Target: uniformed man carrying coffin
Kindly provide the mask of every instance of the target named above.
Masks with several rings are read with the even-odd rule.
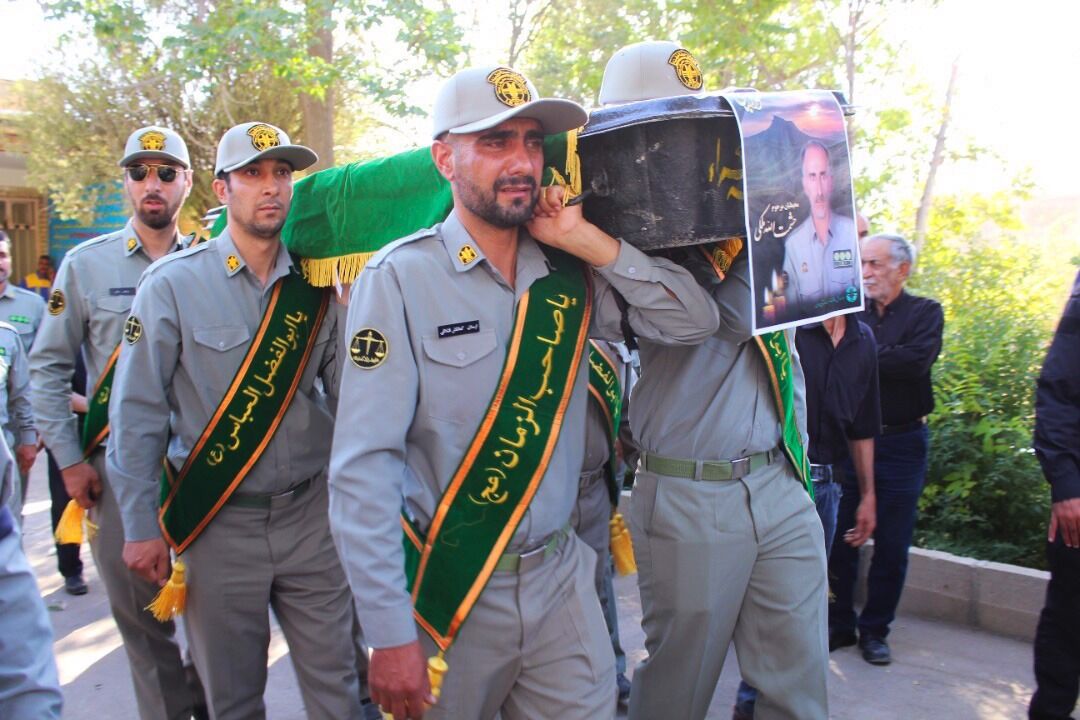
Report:
[[[271,124],[248,122],[227,130],[218,146],[214,190],[228,209],[228,228],[216,238],[154,265],[144,277],[127,323],[110,412],[113,436],[108,459],[122,510],[126,539],[124,557],[130,568],[158,585],[186,580],[186,623],[193,659],[206,688],[211,713],[217,720],[263,717],[269,626],[267,607],[272,607],[288,642],[308,717],[330,720],[361,717],[353,642],[351,597],[329,533],[325,470],[330,448],[332,415],[317,377],[333,398],[337,385],[335,308],[330,291],[307,284],[279,236],[291,203],[293,171],[312,166],[317,156]],[[186,566],[170,578],[170,545]],[[168,459],[164,478],[161,457]]]
[[[160,623],[143,610],[158,589],[128,570],[122,561],[123,531],[113,484],[105,469],[105,446],[111,443],[107,416],[115,362],[140,275],[155,260],[183,246],[177,230],[178,213],[191,188],[190,160],[185,142],[170,129],[149,126],[130,134],[120,166],[124,168],[124,189],[134,213],[124,229],[86,241],[68,252],[60,267],[29,359],[36,428],[59,464],[67,492],[82,508],[90,508],[90,520],[100,528],[89,542],[128,656],[140,717],[167,720],[190,717],[193,705],[172,623]],[[71,406],[71,384],[78,354],[82,352],[93,392],[82,442]]]
[[[716,308],[687,272],[665,260],[653,259],[583,220],[579,206],[562,207],[562,189],[540,189],[544,136],[581,126],[587,116],[576,103],[540,98],[531,82],[507,67],[462,70],[444,84],[435,102],[432,159],[451,185],[455,207],[446,221],[386,247],[371,260],[353,287],[345,336],[348,344],[331,463],[331,523],[372,652],[369,680],[373,699],[398,720],[428,716],[443,718],[602,718],[615,716],[613,655],[594,587],[594,553],[567,528],[583,461],[588,386],[587,339],[590,332],[613,339],[622,337],[614,288],[627,299],[629,321],[640,335],[661,343],[696,343],[716,330]],[[425,670],[425,656],[442,655],[449,666],[437,705]]]

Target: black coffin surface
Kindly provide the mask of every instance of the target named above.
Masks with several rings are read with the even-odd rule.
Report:
[[[593,190],[583,203],[584,216],[611,235],[647,251],[713,242],[729,236],[746,236],[740,134],[735,116],[726,100],[717,95],[693,95],[659,99],[594,110],[579,137],[578,152],[581,159],[583,188]]]

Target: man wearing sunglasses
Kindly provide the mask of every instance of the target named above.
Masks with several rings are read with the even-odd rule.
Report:
[[[140,276],[151,263],[186,244],[177,231],[178,213],[191,188],[190,160],[185,142],[172,130],[154,126],[137,129],[128,139],[119,165],[123,170],[123,189],[134,213],[123,229],[84,242],[70,251],[61,263],[31,355],[32,400],[37,427],[61,469],[66,490],[100,529],[89,542],[128,656],[141,719],[190,717],[193,703],[172,622],[160,623],[146,610],[159,588],[128,570],[122,559],[124,537],[119,508],[105,470],[105,449],[108,442],[107,407],[116,357]],[[72,377],[79,352],[83,354],[87,369],[90,409],[82,442],[70,403]]]

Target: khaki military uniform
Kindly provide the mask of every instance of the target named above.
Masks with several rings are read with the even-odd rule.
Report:
[[[296,392],[266,448],[229,500],[182,556],[187,565],[188,596],[185,617],[192,655],[215,719],[262,717],[270,629],[267,608],[272,607],[288,642],[308,717],[332,720],[360,717],[360,698],[352,640],[353,622],[350,594],[327,527],[326,469],[333,419],[322,385],[332,392],[337,386],[337,305],[330,305]],[[224,398],[258,331],[276,280],[299,271],[282,245],[266,286],[246,266],[227,231],[208,242],[162,260],[146,273],[130,314],[141,323],[141,334],[127,336],[118,364],[110,413],[112,433],[108,457],[128,542],[161,537],[157,519],[162,456],[179,469]]]
[[[666,347],[642,338],[640,348],[643,372],[631,395],[630,422],[643,455],[632,497],[631,521],[638,572],[648,659],[635,671],[629,717],[638,720],[705,718],[730,642],[734,639],[743,679],[760,690],[755,716],[761,720],[777,718],[821,719],[827,718],[826,569],[822,527],[811,499],[782,452],[772,452],[772,461],[737,480],[709,481],[662,475],[646,470],[649,455],[697,461],[725,461],[776,450],[781,440],[781,426],[766,366],[750,333],[751,309],[746,253],[741,254],[722,283],[709,268],[695,266],[720,310],[720,330],[695,347]],[[805,401],[801,368],[792,343],[796,415],[805,441]]]
[[[84,460],[76,419],[70,408],[71,381],[78,352],[84,353],[89,388],[96,384],[123,335],[123,329],[140,277],[151,262],[130,222],[121,230],[86,241],[69,252],[58,271],[46,313],[29,356],[35,424],[62,469]],[[124,533],[113,487],[105,468],[105,450],[100,447],[87,459],[100,475],[103,489],[89,518],[101,528],[89,542],[128,656],[140,715],[144,720],[188,718],[192,703],[172,622],[160,623],[144,610],[158,589],[129,571],[122,559]]]
[[[37,441],[30,398],[30,389],[28,365],[25,351],[17,329],[9,323],[0,321],[0,385],[3,389],[3,396],[0,400],[0,425],[3,429],[5,442],[10,449],[20,445],[34,445]],[[24,493],[18,468],[13,464],[11,493],[6,502],[16,522],[20,524]]]
[[[833,211],[830,218],[827,242],[822,243],[816,234],[812,218],[807,218],[786,238],[784,268],[788,278],[788,300],[806,307],[825,298],[842,296],[851,288],[860,289],[860,271],[856,250],[857,238],[856,226],[852,220]]]
[[[17,331],[22,343],[24,360],[30,350],[38,328],[41,323],[45,308],[45,302],[38,294],[11,284],[10,279],[0,297],[0,322],[7,322]],[[22,431],[24,428],[12,425],[10,420],[2,425],[13,453],[17,445],[34,445],[37,441],[36,431],[25,435]],[[16,468],[14,493],[11,508],[17,521],[21,521],[21,509],[26,496],[28,478]],[[29,398],[27,394],[26,403],[29,409]],[[30,426],[32,430],[32,416]]]
[[[499,381],[514,321],[515,305],[532,284],[550,271],[539,244],[522,231],[513,288],[494,269],[453,212],[444,223],[388,247],[371,260],[353,287],[345,337],[371,327],[384,337],[388,351],[379,366],[367,369],[345,360],[331,466],[331,526],[354,593],[367,640],[375,648],[394,647],[419,639],[431,655],[435,644],[417,629],[406,584],[399,514],[403,504],[423,532],[429,527],[437,504],[471,442]],[[584,454],[588,364],[583,359],[544,477],[506,550],[522,554],[552,543],[550,552],[535,553],[516,571],[495,571],[446,656],[450,667],[438,704],[424,717],[447,718],[601,718],[615,715],[613,655],[594,588],[595,554],[571,533],[563,539],[575,500]],[[620,338],[619,313],[611,288],[618,287],[629,303],[629,319],[641,335],[669,343],[696,343],[715,329],[715,308],[686,271],[623,244],[616,262],[594,271],[594,335]]]

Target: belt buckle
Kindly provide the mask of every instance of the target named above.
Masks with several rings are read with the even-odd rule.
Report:
[[[737,479],[742,478],[750,473],[750,469],[751,457],[743,457],[730,461],[731,467],[731,479]]]
[[[546,557],[548,548],[547,542],[534,549],[519,555],[519,562],[517,570],[518,574],[524,573],[540,565]]]

